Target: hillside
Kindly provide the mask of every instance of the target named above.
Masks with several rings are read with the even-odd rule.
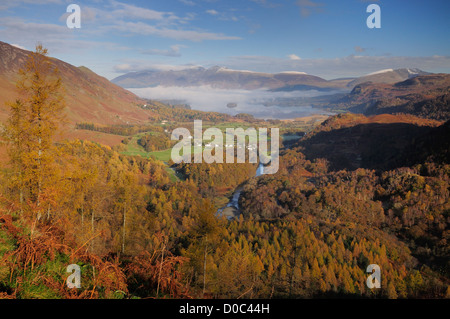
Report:
[[[93,122],[103,124],[141,123],[146,121],[149,116],[149,112],[137,107],[137,104],[142,102],[139,98],[132,93],[112,83],[105,78],[98,75],[85,67],[76,67],[60,60],[52,58],[52,62],[59,70],[65,92],[65,98],[67,106],[66,110],[68,119],[70,123],[82,122]],[[13,100],[17,95],[15,87],[18,71],[22,66],[30,51],[23,50],[0,41],[0,121],[3,121],[7,116],[8,110],[4,103]]]
[[[421,163],[431,159],[438,163],[446,163],[450,160],[448,151],[449,147],[450,127],[448,122],[444,124],[434,120],[423,119],[409,115],[392,115],[386,114],[367,117],[359,114],[340,114],[326,120],[305,138],[298,142],[296,146],[300,148],[309,160],[320,158],[325,158],[329,163],[331,169],[336,170],[346,169],[353,170],[360,168],[387,170]]]
[[[406,80],[417,76],[431,74],[418,69],[401,68],[403,69],[395,69],[397,70],[389,69],[382,70],[363,76],[359,77],[348,83],[348,87],[352,88],[359,84],[366,82],[392,84]]]
[[[450,105],[449,101],[450,83],[450,74],[434,74],[419,76],[400,82],[393,84],[385,84],[368,82],[356,85],[350,93],[329,103],[333,110],[345,110],[357,113],[362,113],[367,115],[404,113],[411,114],[425,118],[440,120],[444,121],[450,119]]]

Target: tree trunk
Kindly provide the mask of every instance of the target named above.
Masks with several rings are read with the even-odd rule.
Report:
[[[125,201],[125,203],[123,217],[123,226],[122,243],[122,254],[124,254],[125,250],[125,239],[126,233],[125,229],[126,225],[126,208],[127,206]]]
[[[39,211],[40,206],[40,202],[42,183],[42,170],[41,159],[42,153],[41,146],[42,140],[41,142],[41,137],[39,137],[38,142],[39,146],[38,153],[38,182],[37,199],[36,204],[38,208],[38,220],[40,217],[40,209]]]
[[[95,232],[94,226],[95,214],[94,210],[92,210],[91,217],[91,227],[92,235],[94,235],[94,230]],[[91,250],[91,252],[93,252],[94,246],[94,242],[95,238],[93,238],[90,244]]]
[[[205,241],[204,259],[204,265],[203,282],[203,299],[205,295],[206,283],[206,268],[207,252],[207,235]]]
[[[23,214],[23,204],[24,200],[23,189],[23,183],[21,180],[21,185],[19,193],[20,207],[21,214]]]
[[[162,251],[161,263],[160,263],[158,279],[156,295],[157,298],[159,294],[159,290],[161,277],[162,268],[164,260],[164,254],[166,246],[166,244],[164,243]]]
[[[84,220],[84,203],[82,203],[81,212],[81,229],[83,232]]]

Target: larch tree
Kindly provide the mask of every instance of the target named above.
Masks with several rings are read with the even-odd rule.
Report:
[[[55,158],[53,139],[60,123],[63,119],[63,110],[65,105],[61,91],[61,81],[56,67],[47,55],[48,51],[39,43],[35,52],[30,53],[23,68],[19,70],[19,78],[16,85],[20,97],[14,102],[8,104],[10,108],[10,116],[4,128],[4,135],[8,143],[8,151],[13,174],[11,181],[11,188],[17,192],[22,210],[26,202],[33,211],[37,220],[41,217],[44,210],[50,211],[50,203],[53,202],[54,192],[54,172],[52,168]]]

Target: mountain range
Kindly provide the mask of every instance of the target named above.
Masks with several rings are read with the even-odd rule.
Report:
[[[429,73],[416,69],[399,69],[395,70],[391,69],[378,71],[358,78],[346,78],[330,80],[326,80],[320,77],[307,74],[303,72],[288,71],[273,74],[243,70],[235,70],[217,66],[206,68],[199,66],[178,70],[161,71],[155,70],[147,70],[128,73],[120,76],[112,80],[112,82],[124,88],[142,88],[159,86],[172,87],[191,87],[208,85],[214,88],[225,89],[243,89],[247,90],[264,89],[279,91],[312,90],[327,91],[342,89],[348,90],[361,83],[367,82],[380,83],[394,83]]]
[[[330,87],[337,86],[319,77],[299,72],[286,72],[274,74],[248,71],[244,70],[234,70],[217,66],[215,66],[207,69],[203,67],[193,67],[181,70],[160,71],[150,70],[128,73],[113,79],[112,82],[125,88],[140,88],[158,86],[173,86],[184,87],[209,85],[215,88],[226,89],[242,89],[251,90],[263,88],[274,89],[289,85],[304,84],[313,87]]]

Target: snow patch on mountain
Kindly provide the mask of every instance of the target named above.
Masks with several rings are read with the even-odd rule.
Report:
[[[392,69],[384,69],[382,70],[381,70],[367,74],[367,76],[379,74],[391,72],[395,71]]]
[[[307,73],[306,72],[292,71],[283,71],[279,73],[282,74],[294,74],[303,75],[307,75]]]

